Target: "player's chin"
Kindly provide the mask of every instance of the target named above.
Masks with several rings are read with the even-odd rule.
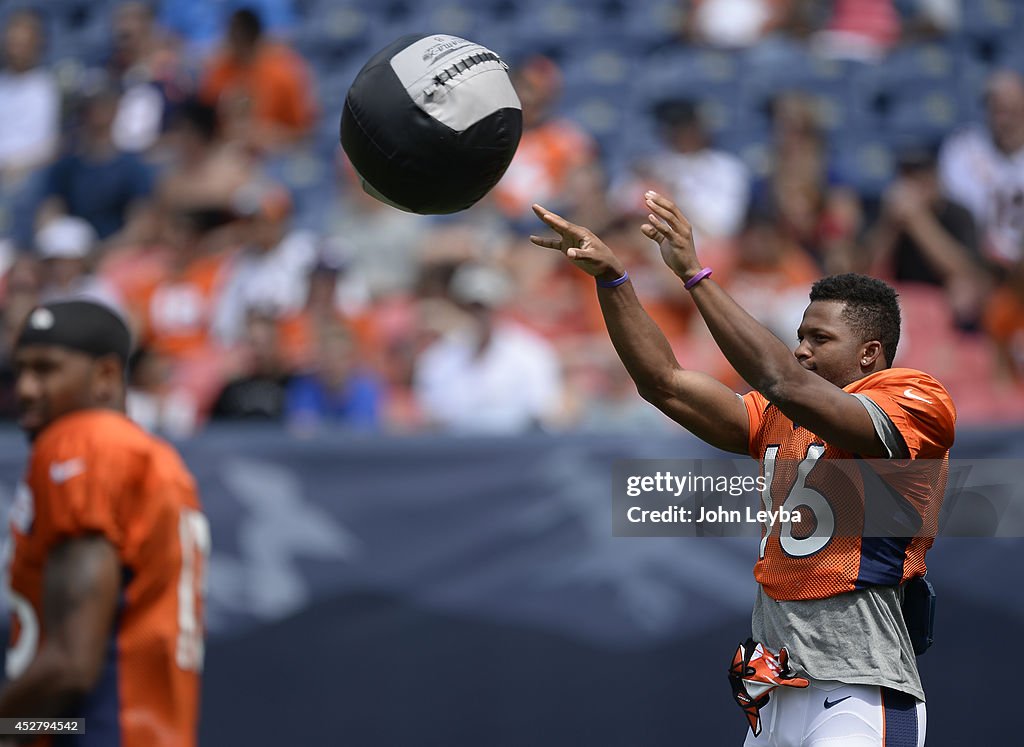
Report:
[[[34,436],[48,424],[50,419],[48,413],[39,408],[22,409],[18,417],[18,427],[30,436]]]

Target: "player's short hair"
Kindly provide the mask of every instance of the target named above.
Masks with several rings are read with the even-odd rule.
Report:
[[[838,301],[844,303],[843,317],[862,337],[862,341],[876,340],[881,343],[888,368],[893,365],[900,337],[901,316],[897,293],[893,288],[881,280],[854,273],[846,273],[823,278],[814,283],[810,292],[810,301]]]
[[[237,34],[240,39],[250,44],[255,44],[261,37],[263,33],[263,22],[257,11],[250,7],[241,7],[232,14],[229,21],[229,25],[233,33]]]
[[[172,118],[174,126],[186,126],[194,130],[207,143],[213,142],[218,134],[218,122],[217,113],[215,108],[197,99],[191,98],[182,103],[176,110]]]
[[[114,355],[119,359],[123,367],[127,368],[132,345],[130,330],[121,315],[106,304],[89,299],[76,299],[48,303],[36,307],[28,316],[19,334],[14,346],[16,350],[28,345],[53,345],[81,352],[96,358]]]

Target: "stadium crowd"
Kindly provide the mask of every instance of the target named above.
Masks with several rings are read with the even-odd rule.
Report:
[[[534,429],[649,430],[672,425],[639,397],[604,335],[592,282],[525,239],[539,228],[528,208],[537,201],[596,231],[623,257],[644,306],[671,339],[682,365],[709,371],[742,392],[747,389],[721,356],[679,284],[638,229],[646,214],[642,194],[652,186],[676,199],[697,230],[701,256],[740,303],[784,340],[793,341],[811,281],[834,272],[868,272],[896,283],[904,308],[904,339],[897,363],[926,370],[947,384],[965,423],[1024,420],[1024,79],[988,47],[986,77],[977,83],[978,115],[972,123],[890,144],[894,169],[876,191],[843,173],[848,161],[830,140],[836,128],[813,90],[777,85],[763,107],[768,125],[755,157],[717,137],[715,110],[702,99],[669,86],[635,114],[651,126],[645,148],[609,148],[608,135],[592,132],[565,93],[569,62],[542,44],[506,53],[523,107],[524,135],[515,159],[499,186],[473,210],[434,219],[397,212],[366,195],[337,145],[340,94],[308,58],[323,53],[305,42],[314,5],[296,0],[225,3],[176,0],[158,8],[136,1],[112,6],[82,31],[93,53],[59,59],[52,47],[62,42],[43,3],[4,12],[0,82],[0,246],[2,329],[0,415],[14,415],[8,347],[26,314],[38,301],[81,294],[104,298],[128,315],[139,343],[132,371],[130,414],[147,427],[181,438],[212,420],[274,420],[303,435],[328,426],[369,430],[513,433]],[[955,0],[836,0],[832,4],[782,0],[697,0],[682,2],[649,61],[652,76],[689,75],[658,63],[706,50],[764,60],[788,48],[869,72],[912,45],[960,39],[962,8]],[[304,179],[306,171],[325,172],[328,179]]]

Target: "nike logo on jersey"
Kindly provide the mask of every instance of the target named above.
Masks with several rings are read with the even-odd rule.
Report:
[[[904,396],[908,398],[924,402],[929,404],[933,404],[932,401],[914,393],[912,389],[909,388],[904,391]]]
[[[73,458],[62,462],[55,462],[50,465],[50,478],[56,484],[61,484],[85,472],[85,464],[83,458]]]
[[[829,709],[839,704],[853,696],[846,696],[844,697],[830,702],[827,696],[825,699],[824,704],[824,709]]]

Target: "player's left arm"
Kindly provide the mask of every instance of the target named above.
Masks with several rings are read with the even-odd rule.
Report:
[[[85,536],[67,540],[50,552],[45,572],[43,614],[46,638],[35,657],[23,673],[0,691],[0,718],[73,717],[76,704],[93,688],[101,673],[117,608],[121,584],[121,568],[116,548],[103,536]]]
[[[691,296],[720,349],[738,373],[753,387],[792,420],[838,448],[867,457],[888,457],[889,451],[878,434],[870,414],[860,400],[800,365],[793,353],[781,340],[744,310],[712,279],[704,279],[691,289]],[[696,253],[690,224],[671,200],[654,193],[647,193],[647,206],[652,212],[642,230],[645,235],[658,243],[666,264],[685,282],[700,272],[702,268]]]

